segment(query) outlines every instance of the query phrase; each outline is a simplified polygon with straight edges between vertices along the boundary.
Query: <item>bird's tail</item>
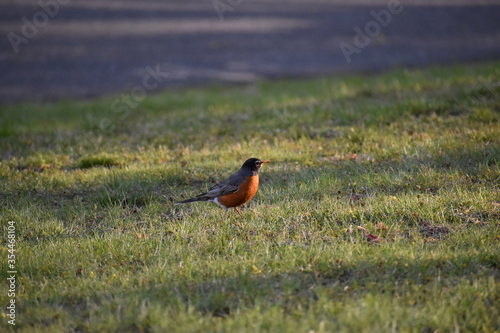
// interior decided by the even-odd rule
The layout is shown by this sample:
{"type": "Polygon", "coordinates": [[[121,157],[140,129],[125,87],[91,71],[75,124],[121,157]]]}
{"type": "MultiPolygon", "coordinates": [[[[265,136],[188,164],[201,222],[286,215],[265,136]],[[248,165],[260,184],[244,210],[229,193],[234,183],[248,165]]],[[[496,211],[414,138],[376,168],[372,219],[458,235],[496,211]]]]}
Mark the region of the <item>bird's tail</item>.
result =
{"type": "Polygon", "coordinates": [[[192,202],[201,201],[206,201],[210,199],[204,194],[202,194],[192,198],[182,201],[175,203],[178,204],[183,204],[192,202]]]}

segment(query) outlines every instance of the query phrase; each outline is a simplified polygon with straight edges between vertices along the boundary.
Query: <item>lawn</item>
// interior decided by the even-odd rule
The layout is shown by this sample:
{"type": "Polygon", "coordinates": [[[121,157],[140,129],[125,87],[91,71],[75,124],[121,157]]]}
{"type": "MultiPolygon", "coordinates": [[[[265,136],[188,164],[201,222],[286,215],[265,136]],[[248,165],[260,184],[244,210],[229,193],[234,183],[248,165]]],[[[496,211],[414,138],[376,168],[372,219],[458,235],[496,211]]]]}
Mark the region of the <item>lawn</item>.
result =
{"type": "Polygon", "coordinates": [[[396,69],[388,73],[260,83],[246,86],[215,86],[150,94],[136,106],[115,108],[119,95],[97,100],[13,105],[0,107],[0,218],[3,228],[0,277],[5,281],[16,269],[15,298],[9,297],[7,281],[0,296],[3,311],[0,331],[43,332],[500,332],[500,161],[500,62],[418,70],[396,69]],[[240,215],[205,202],[177,205],[173,203],[200,193],[231,174],[249,157],[273,160],[262,168],[260,191],[240,215]],[[9,220],[15,227],[15,263],[7,267],[9,220]],[[14,298],[16,308],[15,327],[9,324],[7,305],[14,298]]]}

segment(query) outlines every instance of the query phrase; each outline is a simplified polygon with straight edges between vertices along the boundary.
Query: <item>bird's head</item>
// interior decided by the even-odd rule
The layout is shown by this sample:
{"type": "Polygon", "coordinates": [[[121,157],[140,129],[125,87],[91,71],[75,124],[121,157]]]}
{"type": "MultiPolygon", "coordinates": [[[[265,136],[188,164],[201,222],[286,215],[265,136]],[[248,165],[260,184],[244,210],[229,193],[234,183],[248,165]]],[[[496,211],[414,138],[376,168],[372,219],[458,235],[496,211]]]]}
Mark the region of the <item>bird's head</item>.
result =
{"type": "Polygon", "coordinates": [[[250,158],[246,160],[243,165],[242,168],[247,168],[251,170],[252,171],[256,171],[258,172],[262,166],[262,165],[270,162],[270,160],[264,160],[264,161],[257,158],[250,158]]]}

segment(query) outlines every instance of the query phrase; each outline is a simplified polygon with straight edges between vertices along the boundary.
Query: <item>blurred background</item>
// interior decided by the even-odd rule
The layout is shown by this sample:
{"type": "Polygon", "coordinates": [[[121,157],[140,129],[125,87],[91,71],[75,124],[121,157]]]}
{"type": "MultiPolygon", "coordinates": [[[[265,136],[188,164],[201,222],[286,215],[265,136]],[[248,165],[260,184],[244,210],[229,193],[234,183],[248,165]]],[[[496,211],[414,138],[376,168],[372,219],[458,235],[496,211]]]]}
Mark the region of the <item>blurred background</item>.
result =
{"type": "Polygon", "coordinates": [[[296,78],[379,71],[397,67],[413,67],[500,59],[500,1],[486,0],[400,0],[290,0],[286,1],[272,0],[141,0],[0,0],[0,29],[2,36],[0,44],[0,103],[6,104],[30,101],[50,101],[73,98],[84,99],[119,93],[147,84],[147,89],[155,92],[187,86],[217,83],[237,84],[277,78],[296,78]],[[144,77],[152,77],[150,81],[144,83],[144,77]]]}

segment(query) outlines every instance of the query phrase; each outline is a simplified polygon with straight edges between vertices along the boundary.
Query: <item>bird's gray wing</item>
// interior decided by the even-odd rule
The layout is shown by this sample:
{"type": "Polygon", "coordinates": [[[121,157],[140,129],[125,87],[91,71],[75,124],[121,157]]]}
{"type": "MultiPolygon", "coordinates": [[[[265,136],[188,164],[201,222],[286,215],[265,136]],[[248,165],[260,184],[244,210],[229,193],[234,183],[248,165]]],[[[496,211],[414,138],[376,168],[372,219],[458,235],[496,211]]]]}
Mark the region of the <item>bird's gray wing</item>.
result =
{"type": "Polygon", "coordinates": [[[214,198],[228,194],[236,192],[241,184],[245,181],[245,177],[239,173],[235,173],[227,179],[222,182],[215,185],[205,194],[207,197],[214,198]]]}
{"type": "Polygon", "coordinates": [[[241,169],[239,171],[231,176],[227,179],[213,186],[208,192],[200,194],[193,198],[178,202],[178,204],[187,203],[197,201],[210,201],[216,198],[224,195],[233,193],[237,192],[240,185],[245,181],[246,177],[253,175],[251,172],[247,172],[241,169]]]}

